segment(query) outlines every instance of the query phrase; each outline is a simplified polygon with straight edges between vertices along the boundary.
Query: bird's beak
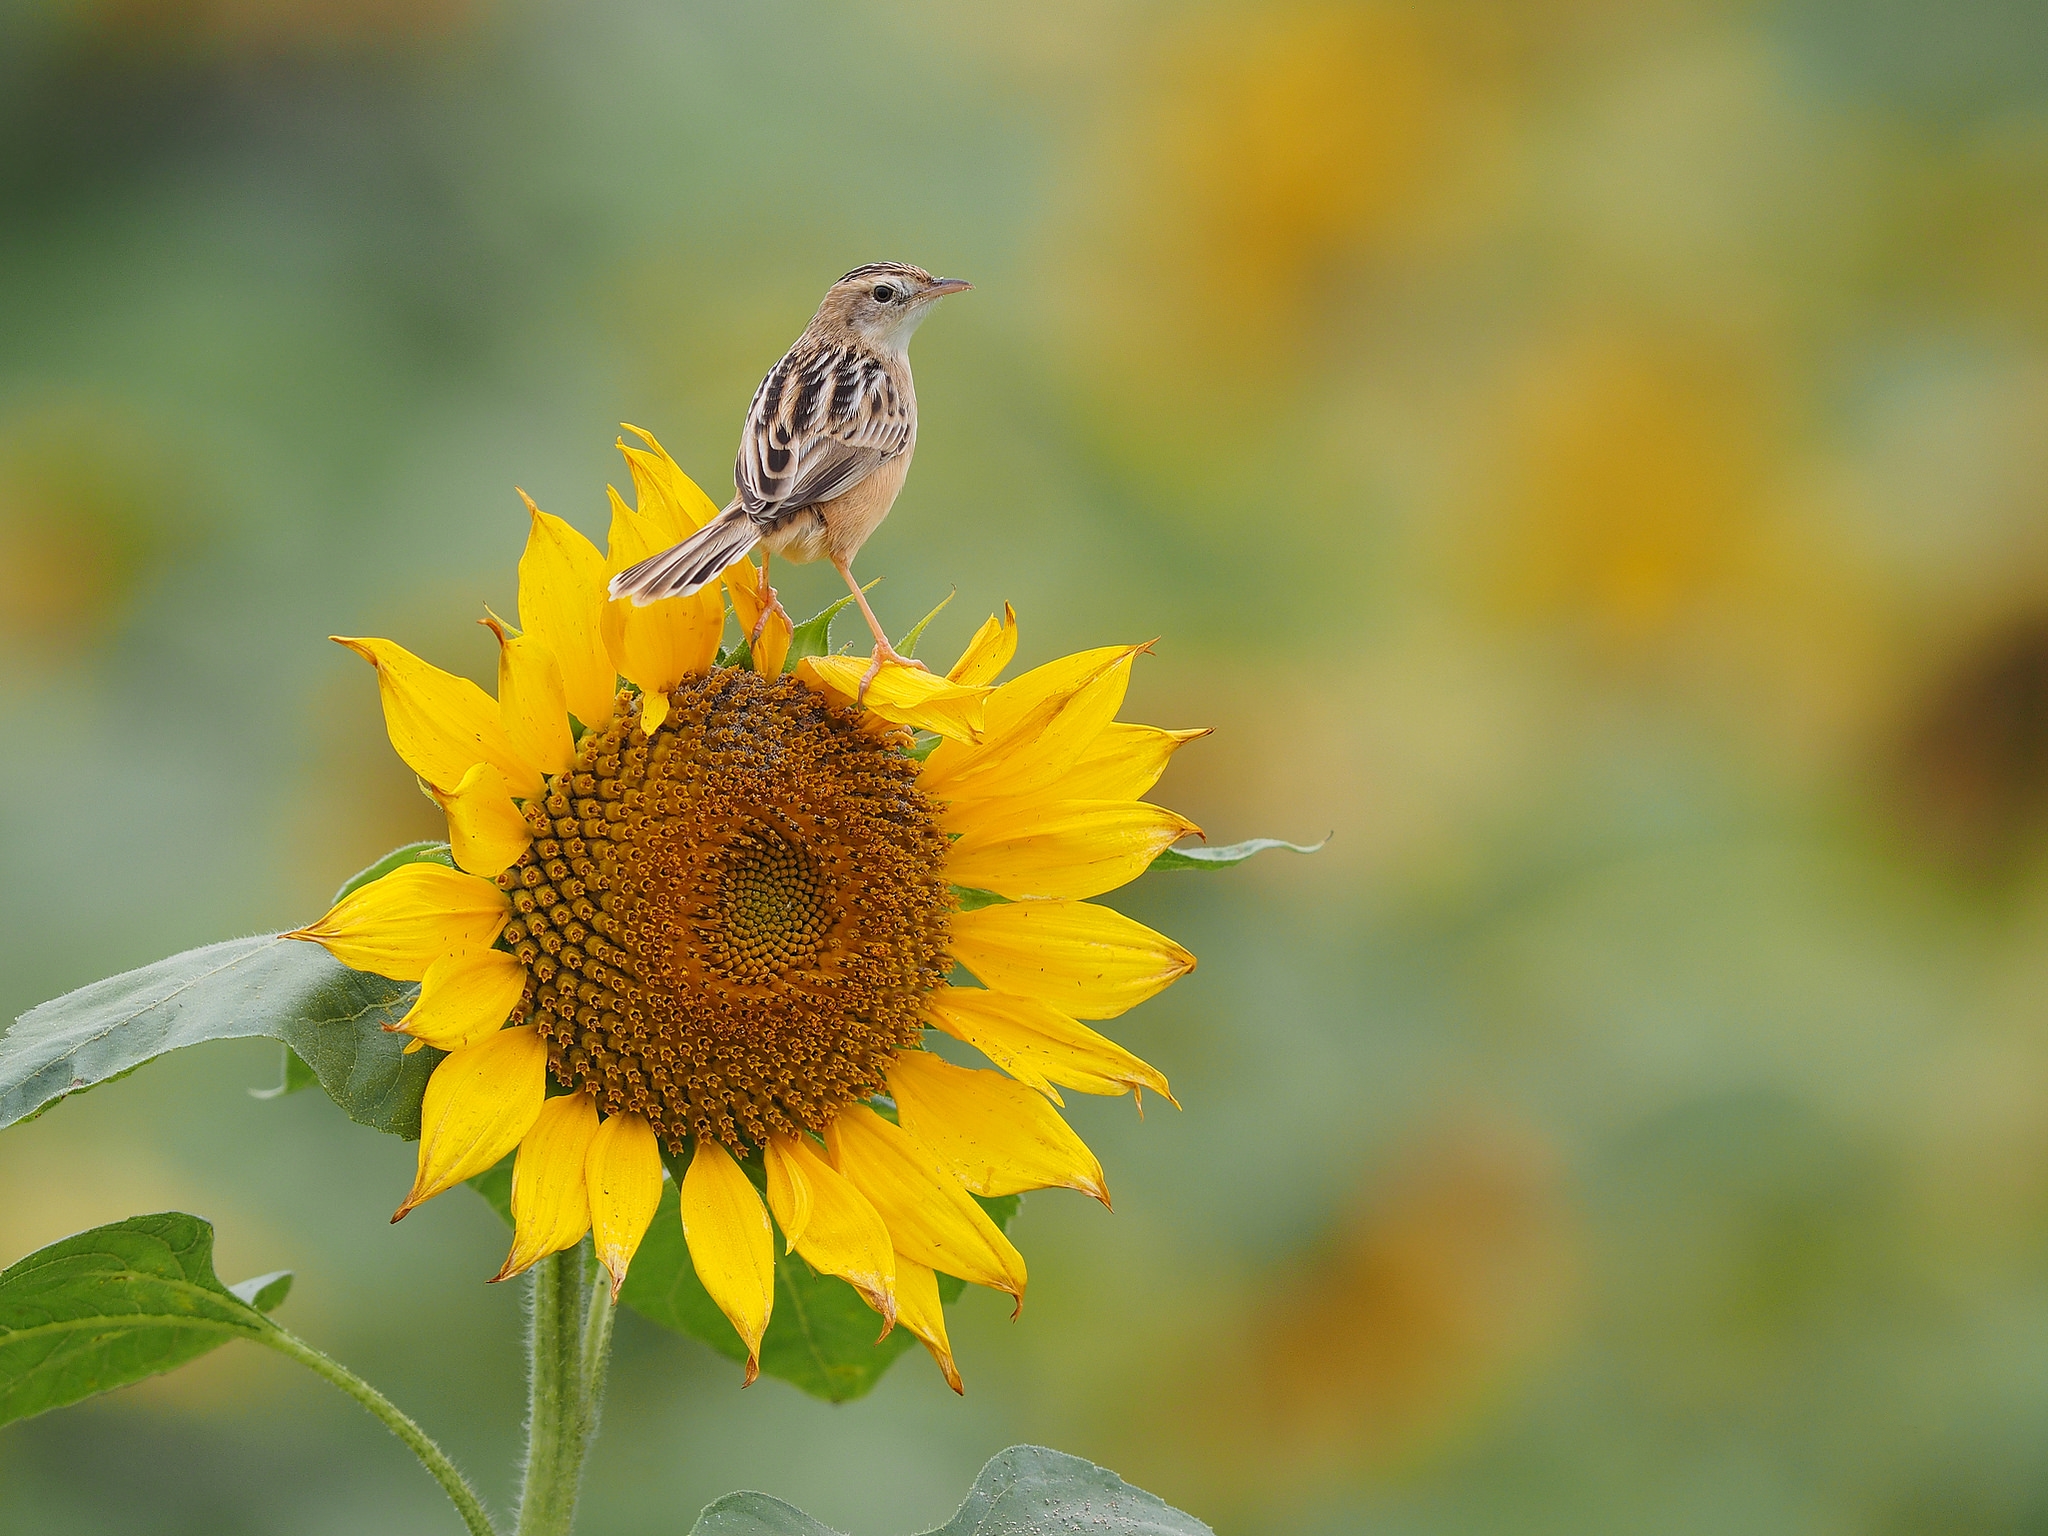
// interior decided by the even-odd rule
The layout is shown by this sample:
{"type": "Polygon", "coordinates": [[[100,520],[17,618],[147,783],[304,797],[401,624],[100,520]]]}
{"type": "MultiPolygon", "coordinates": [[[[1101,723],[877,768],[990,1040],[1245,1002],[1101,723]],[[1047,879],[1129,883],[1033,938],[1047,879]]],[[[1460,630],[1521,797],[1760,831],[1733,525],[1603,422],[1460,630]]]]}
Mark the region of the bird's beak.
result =
{"type": "Polygon", "coordinates": [[[971,289],[973,285],[966,280],[947,278],[935,279],[919,296],[927,300],[971,289]]]}

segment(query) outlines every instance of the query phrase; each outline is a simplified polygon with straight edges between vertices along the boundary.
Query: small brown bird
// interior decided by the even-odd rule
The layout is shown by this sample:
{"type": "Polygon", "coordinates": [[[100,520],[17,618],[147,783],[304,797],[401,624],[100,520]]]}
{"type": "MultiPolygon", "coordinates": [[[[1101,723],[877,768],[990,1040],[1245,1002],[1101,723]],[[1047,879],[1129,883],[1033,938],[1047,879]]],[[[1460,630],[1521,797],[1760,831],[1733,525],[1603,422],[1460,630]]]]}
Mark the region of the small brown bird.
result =
{"type": "Polygon", "coordinates": [[[911,335],[941,297],[972,285],[896,262],[858,266],[831,286],[804,333],[768,374],[753,397],[735,462],[735,501],[691,537],[617,574],[609,593],[642,604],[697,591],[759,545],[763,548],[763,584],[771,552],[800,563],[828,557],[851,589],[876,639],[875,660],[920,665],[896,654],[850,571],[853,557],[888,513],[907,476],[916,443],[917,407],[907,349],[911,335]]]}

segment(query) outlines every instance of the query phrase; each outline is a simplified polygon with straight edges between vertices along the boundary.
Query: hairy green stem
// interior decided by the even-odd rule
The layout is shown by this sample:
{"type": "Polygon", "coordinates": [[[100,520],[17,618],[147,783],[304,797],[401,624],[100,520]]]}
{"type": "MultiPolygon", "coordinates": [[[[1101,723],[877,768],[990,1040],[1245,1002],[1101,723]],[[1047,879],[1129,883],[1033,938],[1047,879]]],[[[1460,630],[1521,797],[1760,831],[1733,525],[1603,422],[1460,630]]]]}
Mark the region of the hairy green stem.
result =
{"type": "Polygon", "coordinates": [[[320,1351],[273,1323],[267,1330],[249,1336],[312,1370],[361,1404],[406,1445],[441,1486],[473,1536],[498,1536],[474,1489],[448,1457],[413,1420],[369,1384],[320,1351]]]}
{"type": "Polygon", "coordinates": [[[583,1463],[596,1429],[611,1338],[612,1306],[605,1281],[592,1282],[585,1245],[546,1257],[535,1266],[530,1308],[528,1445],[516,1536],[568,1536],[573,1523],[583,1463]]]}
{"type": "Polygon", "coordinates": [[[583,1334],[583,1398],[585,1409],[584,1435],[587,1442],[595,1436],[598,1427],[609,1359],[616,1306],[611,1296],[609,1275],[600,1269],[588,1277],[589,1296],[583,1334]]]}

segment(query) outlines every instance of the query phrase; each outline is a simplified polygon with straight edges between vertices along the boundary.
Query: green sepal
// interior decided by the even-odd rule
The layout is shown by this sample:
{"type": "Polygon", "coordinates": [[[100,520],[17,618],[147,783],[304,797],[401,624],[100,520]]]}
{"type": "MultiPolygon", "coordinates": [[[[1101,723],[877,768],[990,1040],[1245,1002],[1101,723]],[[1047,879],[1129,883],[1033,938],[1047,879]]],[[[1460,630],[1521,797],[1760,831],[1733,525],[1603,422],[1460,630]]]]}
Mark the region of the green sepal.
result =
{"type": "Polygon", "coordinates": [[[1194,869],[1210,870],[1236,866],[1264,850],[1283,849],[1302,854],[1317,853],[1329,841],[1327,837],[1314,845],[1300,845],[1278,839],[1258,838],[1226,846],[1163,850],[1147,867],[1146,873],[1194,869]]]}
{"type": "Polygon", "coordinates": [[[352,877],[341,886],[333,899],[336,904],[360,888],[407,864],[419,862],[437,863],[451,869],[455,867],[449,843],[441,841],[423,841],[404,845],[388,853],[352,877]]]}
{"type": "MultiPolygon", "coordinates": [[[[954,1518],[925,1536],[996,1536],[996,1532],[1040,1536],[1087,1532],[1094,1536],[1213,1536],[1210,1527],[1089,1461],[1039,1446],[1021,1445],[1005,1450],[986,1464],[954,1518]]],[[[839,1536],[836,1532],[786,1502],[759,1492],[729,1493],[705,1508],[689,1536],[839,1536]]]]}
{"type": "Polygon", "coordinates": [[[927,627],[957,595],[956,587],[910,630],[896,648],[900,654],[906,657],[914,657],[917,645],[927,627]]]}
{"type": "Polygon", "coordinates": [[[970,912],[998,904],[1008,904],[1010,899],[992,891],[955,885],[950,888],[959,912],[970,912]]]}
{"type": "Polygon", "coordinates": [[[790,645],[784,661],[784,672],[793,671],[799,661],[808,657],[822,657],[829,654],[831,624],[839,613],[854,602],[854,596],[849,593],[812,618],[793,628],[790,645]]]}
{"type": "Polygon", "coordinates": [[[238,1337],[259,1337],[272,1326],[263,1315],[282,1302],[290,1288],[291,1274],[277,1271],[228,1288],[214,1274],[212,1224],[183,1212],[134,1217],[74,1235],[27,1256],[0,1273],[0,1424],[22,1419],[169,1371],[238,1337]]]}

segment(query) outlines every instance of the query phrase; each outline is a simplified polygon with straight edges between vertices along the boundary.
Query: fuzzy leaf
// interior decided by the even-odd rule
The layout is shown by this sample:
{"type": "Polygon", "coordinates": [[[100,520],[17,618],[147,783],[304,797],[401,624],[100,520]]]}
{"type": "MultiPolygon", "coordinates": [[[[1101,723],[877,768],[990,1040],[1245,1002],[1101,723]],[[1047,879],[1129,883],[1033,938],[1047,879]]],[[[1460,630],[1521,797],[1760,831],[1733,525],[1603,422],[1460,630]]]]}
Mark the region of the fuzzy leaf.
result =
{"type": "Polygon", "coordinates": [[[404,1056],[405,1037],[383,1031],[410,1008],[418,987],[345,968],[314,943],[273,934],[210,945],[90,985],[24,1013],[0,1040],[0,1128],[12,1124],[63,1097],[112,1079],[170,1051],[211,1040],[265,1036],[284,1041],[352,1120],[411,1139],[417,1138],[424,1083],[442,1054],[429,1048],[404,1056]]]}
{"type": "Polygon", "coordinates": [[[1147,873],[1191,869],[1211,870],[1239,865],[1262,851],[1284,849],[1302,854],[1314,854],[1327,844],[1328,837],[1314,845],[1300,845],[1278,839],[1257,838],[1231,845],[1216,847],[1170,848],[1160,852],[1147,867],[1147,873]]]}
{"type": "MultiPolygon", "coordinates": [[[[1210,1536],[1210,1527],[1088,1461],[1042,1447],[1024,1445],[1005,1450],[986,1465],[954,1518],[925,1536],[1140,1536],[1210,1536]]],[[[761,1493],[728,1494],[704,1509],[690,1536],[840,1536],[834,1531],[786,1502],[761,1493]]]]}
{"type": "Polygon", "coordinates": [[[281,1076],[279,1084],[270,1088],[249,1090],[252,1097],[267,1100],[289,1095],[318,1084],[318,1075],[288,1045],[282,1048],[281,1076]]]}
{"type": "Polygon", "coordinates": [[[29,1255],[0,1274],[0,1424],[21,1419],[168,1371],[237,1337],[259,1337],[269,1325],[263,1315],[285,1299],[291,1276],[285,1272],[258,1277],[231,1289],[220,1282],[212,1267],[213,1228],[207,1221],[178,1211],[136,1217],[81,1233],[29,1255]]]}

